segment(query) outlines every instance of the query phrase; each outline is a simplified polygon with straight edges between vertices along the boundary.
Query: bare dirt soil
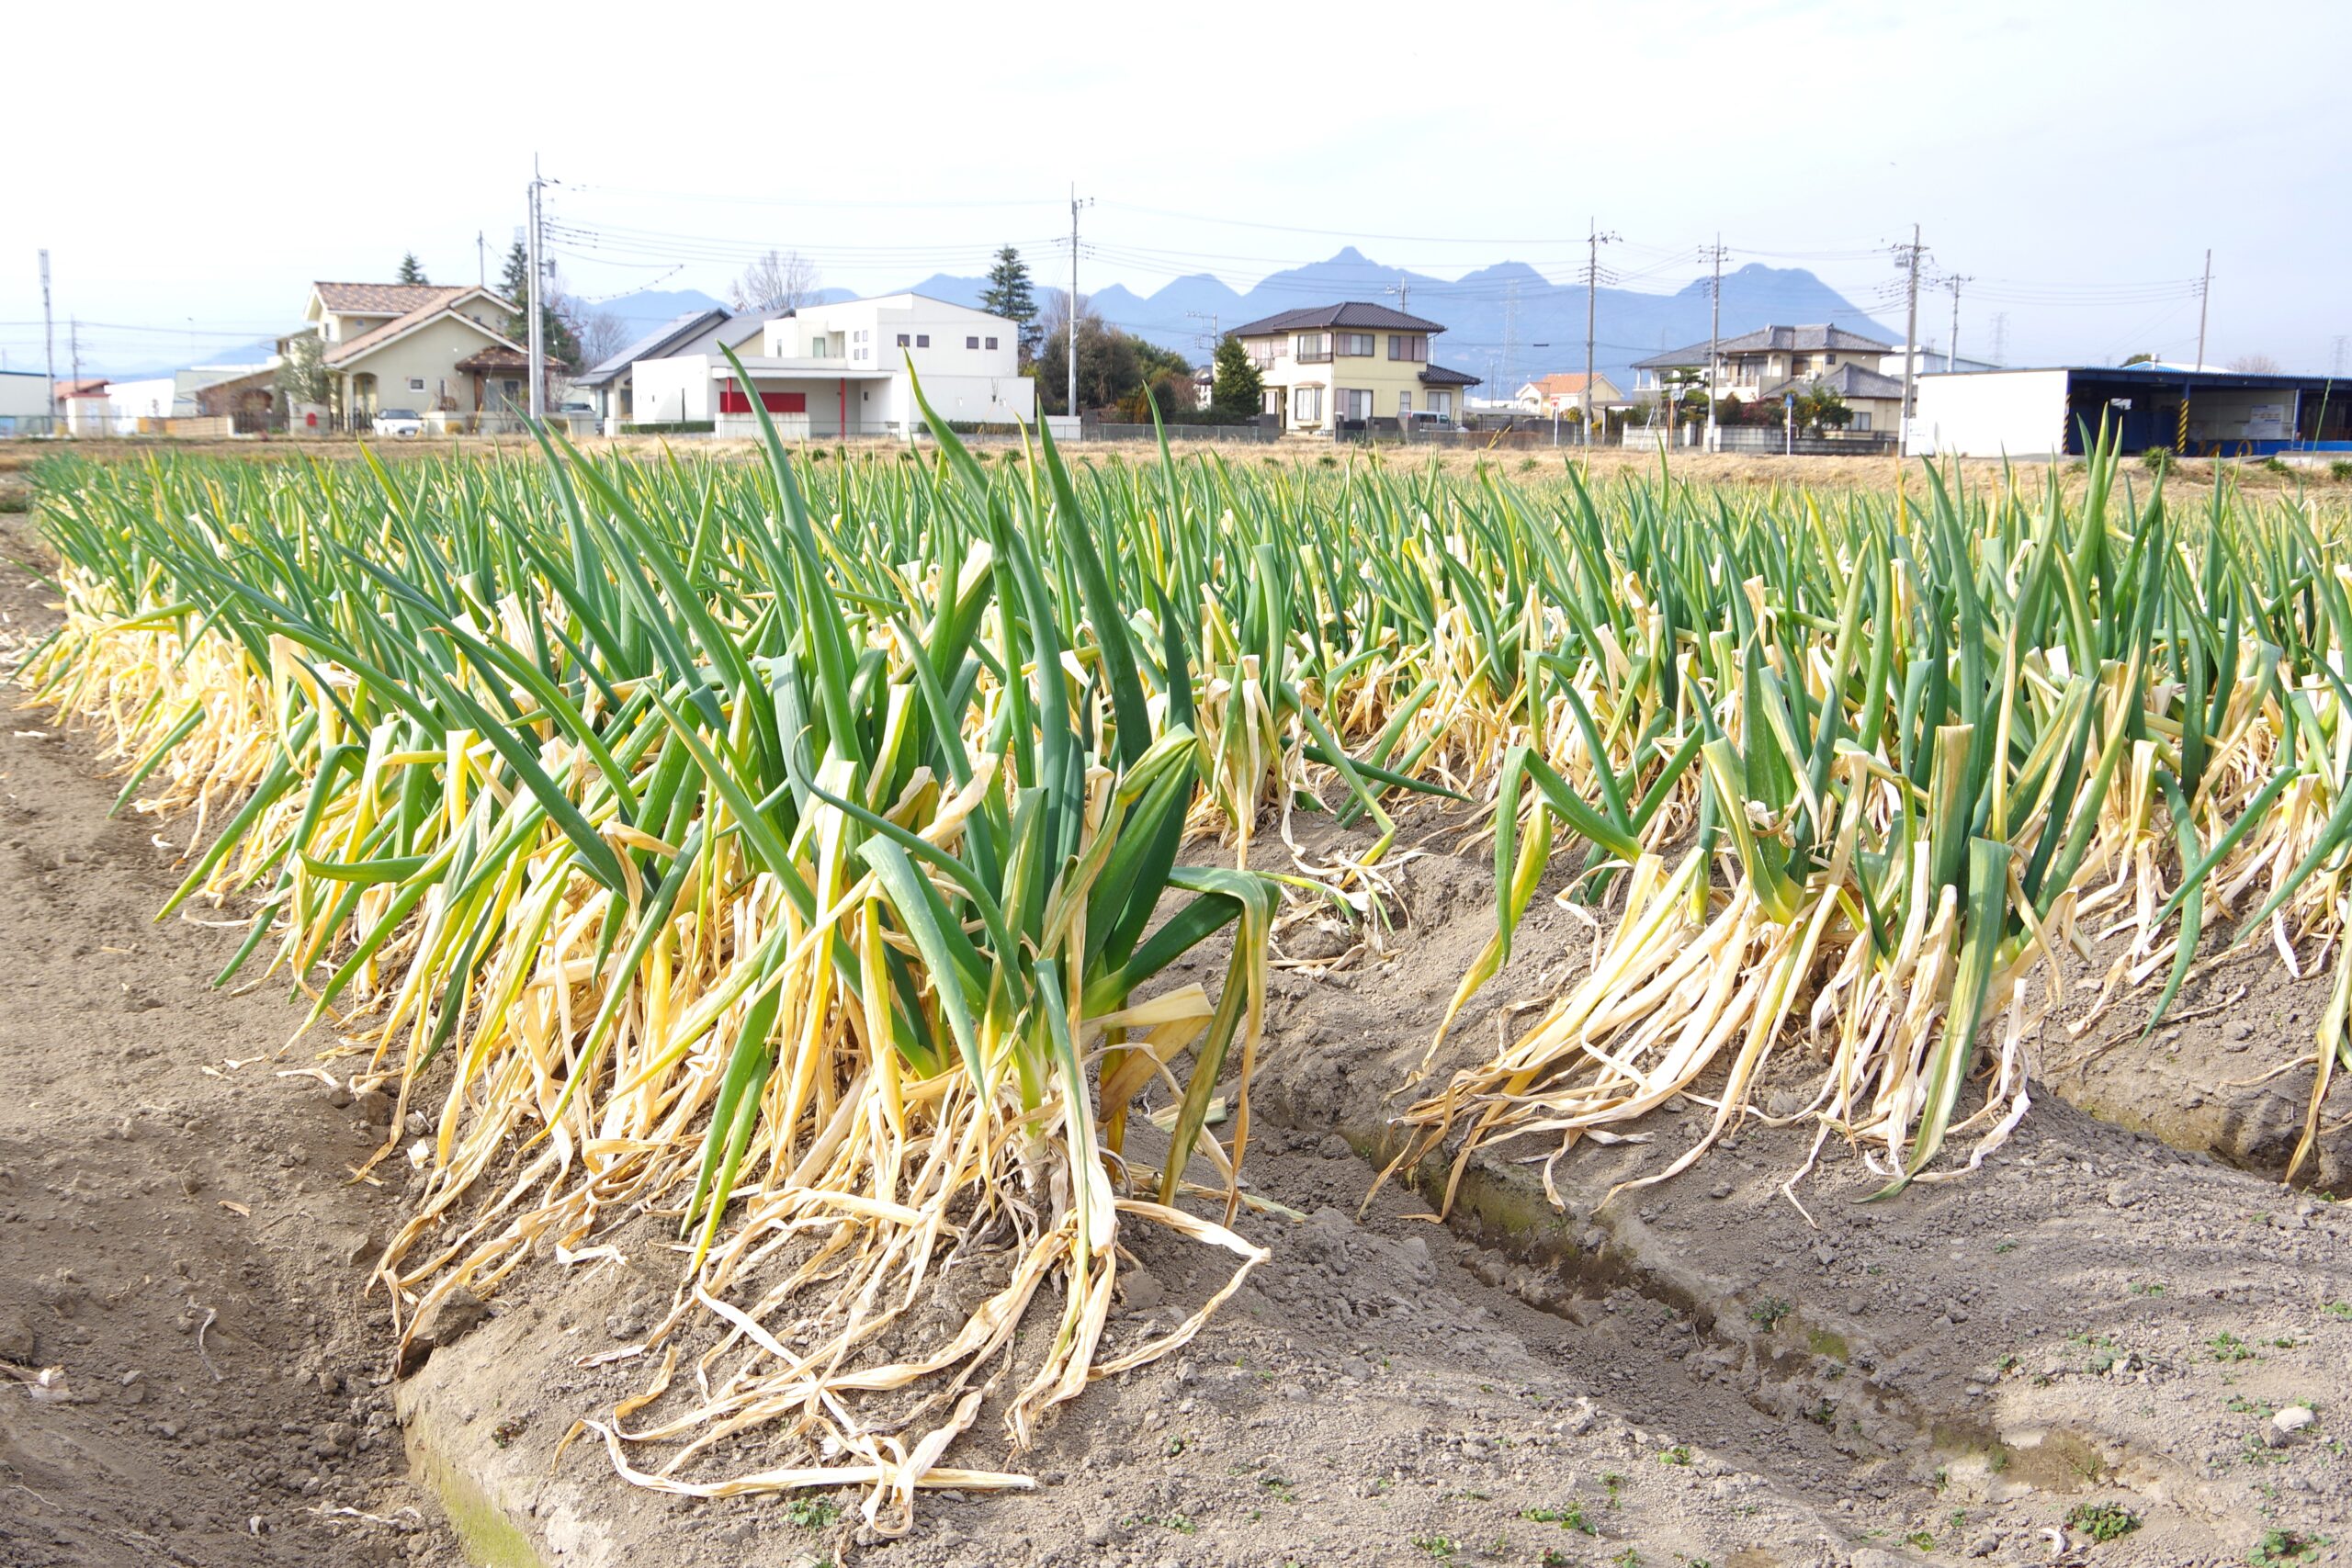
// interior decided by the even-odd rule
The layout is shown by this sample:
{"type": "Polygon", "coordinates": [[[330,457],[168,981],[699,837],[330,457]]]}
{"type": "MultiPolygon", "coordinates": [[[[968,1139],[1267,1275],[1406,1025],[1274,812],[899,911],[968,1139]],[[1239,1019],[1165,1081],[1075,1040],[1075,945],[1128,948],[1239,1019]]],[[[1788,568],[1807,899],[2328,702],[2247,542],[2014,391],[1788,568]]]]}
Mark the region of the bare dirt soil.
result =
{"type": "MultiPolygon", "coordinates": [[[[0,705],[0,1562],[10,1564],[452,1564],[463,1561],[430,1495],[410,1483],[392,1411],[384,1303],[356,1292],[391,1210],[390,1194],[346,1175],[381,1138],[365,1106],[333,1102],[318,1079],[278,1075],[309,1065],[320,1040],[281,1053],[300,1019],[278,982],[240,997],[208,989],[235,944],[230,932],[153,917],[177,881],[171,824],[105,818],[112,798],[96,758],[11,697],[0,705]]],[[[0,520],[0,670],[51,616],[43,592],[15,563],[32,555],[28,532],[0,520]]]]}
{"type": "MultiPolygon", "coordinates": [[[[903,1540],[860,1530],[853,1494],[694,1501],[625,1486],[592,1438],[554,1453],[572,1424],[644,1389],[649,1365],[598,1359],[641,1337],[679,1282],[666,1231],[639,1221],[613,1234],[618,1261],[522,1270],[477,1325],[399,1386],[399,1413],[484,1548],[569,1564],[1168,1565],[1470,1563],[1873,1568],[1905,1562],[2196,1564],[2343,1561],[2352,1536],[2352,1211],[2087,1115],[2040,1086],[2020,1134],[1974,1177],[1862,1204],[1879,1183],[1839,1146],[1789,1196],[1807,1138],[1751,1124],[1683,1178],[1602,1204],[1611,1183],[1663,1163],[1695,1136],[1705,1109],[1683,1102],[1624,1142],[1563,1159],[1556,1212],[1513,1145],[1476,1157],[1449,1226],[1401,1179],[1360,1213],[1396,1094],[1492,918],[1487,868],[1454,854],[1461,823],[1416,818],[1386,955],[1300,927],[1277,974],[1246,1179],[1269,1208],[1240,1221],[1273,1257],[1184,1353],[1090,1388],[1020,1457],[1003,1455],[986,1414],[957,1458],[1036,1475],[1033,1493],[928,1499],[903,1540]],[[2314,1419],[2289,1433],[2273,1417],[2301,1404],[2314,1419]]],[[[41,715],[10,712],[0,734],[0,1563],[459,1562],[429,1489],[405,1479],[382,1303],[357,1288],[397,1197],[346,1175],[385,1135],[373,1103],[341,1104],[303,1069],[331,1036],[286,1046],[299,1016],[277,983],[247,996],[206,989],[232,941],[222,931],[150,919],[174,882],[185,824],[106,818],[103,764],[41,715]]],[[[1466,1013],[1438,1070],[1483,1052],[1575,976],[1590,932],[1570,911],[1539,899],[1510,967],[1466,1013]]],[[[2244,1078],[2296,1053],[2284,1016],[2324,1002],[2310,982],[2177,1026],[2183,1074],[2244,1078]]],[[[1229,1258],[1137,1232],[1110,1351],[1186,1313],[1222,1283],[1229,1258]]],[[[42,592],[0,563],[0,640],[43,626],[42,592]]],[[[1820,1068],[1792,1050],[1762,1086],[1766,1103],[1799,1103],[1820,1068]]],[[[941,1276],[942,1313],[986,1286],[985,1251],[941,1276]]],[[[767,1432],[714,1455],[720,1474],[791,1451],[767,1432]]],[[[0,554],[30,556],[29,536],[0,523],[0,554]]]]}

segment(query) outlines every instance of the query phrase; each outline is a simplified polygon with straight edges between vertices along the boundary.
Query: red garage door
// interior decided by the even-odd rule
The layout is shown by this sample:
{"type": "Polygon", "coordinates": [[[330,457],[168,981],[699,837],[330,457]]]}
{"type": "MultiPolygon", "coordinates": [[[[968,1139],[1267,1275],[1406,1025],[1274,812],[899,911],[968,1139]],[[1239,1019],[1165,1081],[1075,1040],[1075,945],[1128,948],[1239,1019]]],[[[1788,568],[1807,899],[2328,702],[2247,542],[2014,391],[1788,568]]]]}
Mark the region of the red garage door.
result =
{"type": "MultiPolygon", "coordinates": [[[[806,394],[800,392],[763,391],[760,400],[768,412],[800,414],[807,412],[806,394]]],[[[721,386],[719,396],[719,412],[730,414],[741,414],[752,412],[752,403],[737,384],[731,381],[721,386]]]]}

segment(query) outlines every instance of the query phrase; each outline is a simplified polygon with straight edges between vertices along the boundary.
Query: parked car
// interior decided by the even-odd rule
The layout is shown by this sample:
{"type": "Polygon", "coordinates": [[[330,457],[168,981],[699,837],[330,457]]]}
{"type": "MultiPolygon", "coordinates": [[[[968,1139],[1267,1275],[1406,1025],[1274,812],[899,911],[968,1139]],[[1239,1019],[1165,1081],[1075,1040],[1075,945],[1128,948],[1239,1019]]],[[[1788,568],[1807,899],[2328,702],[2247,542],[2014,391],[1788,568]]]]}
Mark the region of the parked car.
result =
{"type": "Polygon", "coordinates": [[[561,415],[594,415],[596,412],[593,403],[583,400],[566,400],[558,404],[554,412],[561,415]]]}
{"type": "Polygon", "coordinates": [[[406,409],[386,409],[379,412],[374,417],[373,431],[379,436],[401,437],[418,437],[425,432],[424,421],[416,411],[406,409]]]}

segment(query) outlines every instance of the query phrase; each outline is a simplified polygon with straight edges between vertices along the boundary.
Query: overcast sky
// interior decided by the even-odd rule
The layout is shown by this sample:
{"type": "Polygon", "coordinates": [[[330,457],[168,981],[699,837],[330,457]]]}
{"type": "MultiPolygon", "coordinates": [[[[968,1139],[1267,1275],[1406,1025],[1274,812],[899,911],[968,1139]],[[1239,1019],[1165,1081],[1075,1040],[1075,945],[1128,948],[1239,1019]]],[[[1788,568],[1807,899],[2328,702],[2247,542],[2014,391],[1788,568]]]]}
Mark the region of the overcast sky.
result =
{"type": "MultiPolygon", "coordinates": [[[[2202,253],[2214,250],[2210,361],[2267,354],[2292,369],[2330,370],[2352,325],[2342,80],[2352,16],[2346,0],[2281,0],[2242,14],[2171,1],[1920,5],[1692,0],[1675,5],[1349,6],[613,6],[591,2],[522,13],[552,30],[535,39],[501,8],[287,6],[28,7],[6,25],[12,152],[0,197],[0,345],[13,369],[41,363],[37,249],[51,251],[62,372],[67,316],[82,320],[85,358],[119,367],[182,363],[293,324],[310,279],[383,280],[413,248],[436,281],[471,281],[482,234],[493,279],[539,153],[566,285],[584,296],[724,284],[758,245],[798,247],[833,285],[878,292],[939,271],[978,273],[996,243],[1018,243],[1046,282],[1067,277],[1069,186],[1097,201],[1082,217],[1081,285],[1152,290],[1181,273],[1213,271],[1238,286],[1353,243],[1374,259],[1447,276],[1510,258],[1565,282],[1581,264],[1588,219],[1623,237],[1603,258],[1632,287],[1671,290],[1701,274],[1698,248],[1720,232],[1733,260],[1807,266],[1883,321],[1902,322],[1888,246],[1921,224],[1934,275],[1962,275],[1962,352],[1987,347],[2001,311],[2009,363],[2194,355],[2202,253]]],[[[1921,309],[1940,341],[1951,302],[1939,291],[1921,309]]]]}

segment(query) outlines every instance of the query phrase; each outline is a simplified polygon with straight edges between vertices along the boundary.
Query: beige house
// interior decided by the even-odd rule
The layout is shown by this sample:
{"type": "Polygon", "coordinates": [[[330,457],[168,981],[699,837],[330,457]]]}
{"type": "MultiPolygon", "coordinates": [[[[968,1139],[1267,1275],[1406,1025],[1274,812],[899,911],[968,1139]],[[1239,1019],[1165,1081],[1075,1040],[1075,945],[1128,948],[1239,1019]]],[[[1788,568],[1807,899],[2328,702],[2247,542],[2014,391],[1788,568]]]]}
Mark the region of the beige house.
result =
{"type": "Polygon", "coordinates": [[[503,419],[528,403],[527,350],[505,334],[515,307],[491,290],[474,287],[314,282],[304,314],[306,328],[320,339],[337,415],[345,423],[364,425],[382,410],[402,409],[424,415],[438,413],[479,429],[483,418],[503,419]]]}
{"type": "Polygon", "coordinates": [[[1373,303],[1345,302],[1283,311],[1232,330],[1264,378],[1264,412],[1279,414],[1288,431],[1322,434],[1378,421],[1455,420],[1466,389],[1479,384],[1477,378],[1430,362],[1430,341],[1444,326],[1373,303]]]}
{"type": "MultiPolygon", "coordinates": [[[[1583,372],[1549,374],[1521,386],[1514,396],[1514,404],[1522,412],[1547,417],[1580,413],[1584,407],[1588,378],[1583,372]]],[[[1590,405],[1597,411],[1624,406],[1627,400],[1606,374],[1595,373],[1590,378],[1590,405]]]]}
{"type": "MultiPolygon", "coordinates": [[[[1770,326],[1713,344],[1715,395],[1738,396],[1745,403],[1777,395],[1787,385],[1826,378],[1851,364],[1875,374],[1892,345],[1829,323],[1788,326],[1770,326]]],[[[1686,379],[1694,389],[1707,380],[1711,344],[1704,341],[1634,362],[1636,398],[1648,400],[1668,378],[1686,379]]]]}

